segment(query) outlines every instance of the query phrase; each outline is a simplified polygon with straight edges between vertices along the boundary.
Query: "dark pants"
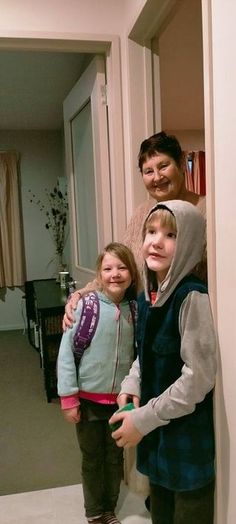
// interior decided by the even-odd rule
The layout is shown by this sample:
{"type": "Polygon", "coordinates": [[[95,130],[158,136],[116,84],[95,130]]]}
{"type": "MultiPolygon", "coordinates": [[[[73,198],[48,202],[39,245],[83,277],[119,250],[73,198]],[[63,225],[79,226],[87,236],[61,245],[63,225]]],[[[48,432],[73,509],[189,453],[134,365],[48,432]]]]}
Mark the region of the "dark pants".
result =
{"type": "Polygon", "coordinates": [[[82,420],[76,426],[78,440],[82,455],[82,481],[85,511],[86,517],[91,517],[99,515],[107,511],[114,512],[120,492],[120,485],[123,475],[123,449],[117,447],[114,440],[111,436],[111,432],[108,424],[108,420],[82,420]]]}
{"type": "Polygon", "coordinates": [[[151,514],[153,524],[213,524],[214,506],[214,482],[211,482],[210,484],[202,488],[195,490],[178,492],[169,490],[160,486],[152,484],[150,486],[150,492],[151,514]]]}

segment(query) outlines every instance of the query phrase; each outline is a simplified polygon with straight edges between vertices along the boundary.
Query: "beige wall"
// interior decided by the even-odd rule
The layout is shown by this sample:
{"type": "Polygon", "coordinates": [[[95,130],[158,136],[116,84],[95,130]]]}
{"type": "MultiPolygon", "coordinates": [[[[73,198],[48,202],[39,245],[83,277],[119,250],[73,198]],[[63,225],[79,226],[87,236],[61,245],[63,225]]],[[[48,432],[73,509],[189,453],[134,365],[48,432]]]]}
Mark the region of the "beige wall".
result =
{"type": "Polygon", "coordinates": [[[183,150],[188,151],[196,151],[200,150],[205,151],[205,141],[204,130],[196,130],[188,129],[190,130],[171,129],[166,131],[169,132],[173,134],[177,137],[180,142],[183,149],[183,150]]]}
{"type": "Polygon", "coordinates": [[[3,0],[1,3],[0,34],[5,35],[9,34],[17,36],[17,33],[32,31],[33,35],[37,36],[35,32],[44,32],[46,37],[47,32],[64,33],[70,35],[74,33],[74,35],[90,33],[99,34],[119,34],[130,26],[145,3],[145,0],[95,0],[71,0],[66,3],[64,0],[41,0],[39,3],[34,0],[11,0],[10,2],[3,0]]]}
{"type": "Polygon", "coordinates": [[[201,0],[182,0],[177,3],[177,8],[169,23],[165,26],[160,35],[159,42],[161,89],[162,113],[163,129],[199,130],[203,130],[204,126],[204,107],[203,76],[202,25],[201,0]]]}
{"type": "Polygon", "coordinates": [[[235,410],[236,388],[236,321],[235,293],[236,285],[236,230],[234,218],[236,183],[234,161],[236,126],[235,108],[236,74],[234,66],[236,59],[235,30],[236,6],[234,0],[227,0],[222,4],[222,0],[215,0],[211,2],[203,0],[204,19],[206,23],[204,30],[204,42],[207,46],[207,30],[209,34],[210,46],[210,67],[208,67],[206,55],[205,64],[206,118],[205,122],[206,138],[206,148],[209,160],[209,184],[212,188],[209,203],[209,221],[214,221],[215,211],[215,232],[210,232],[209,239],[212,244],[211,255],[215,253],[215,261],[209,260],[212,272],[210,276],[219,338],[219,363],[218,380],[216,394],[216,416],[218,468],[218,476],[217,497],[218,515],[217,524],[234,524],[236,513],[236,419],[235,410]],[[210,100],[207,94],[209,83],[211,94],[210,100]]]}

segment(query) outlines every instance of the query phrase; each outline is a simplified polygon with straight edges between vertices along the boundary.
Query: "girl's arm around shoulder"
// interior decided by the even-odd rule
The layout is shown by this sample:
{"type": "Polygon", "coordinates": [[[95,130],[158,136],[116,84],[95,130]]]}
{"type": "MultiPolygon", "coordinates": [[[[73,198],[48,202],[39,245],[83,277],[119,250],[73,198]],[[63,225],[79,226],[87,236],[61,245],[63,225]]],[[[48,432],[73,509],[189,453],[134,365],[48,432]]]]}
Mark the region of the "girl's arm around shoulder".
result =
{"type": "Polygon", "coordinates": [[[75,311],[78,305],[79,301],[83,296],[92,291],[95,291],[99,289],[99,285],[97,279],[95,279],[91,282],[88,282],[85,287],[75,291],[69,296],[67,302],[65,306],[65,313],[63,319],[62,327],[64,332],[68,329],[72,328],[74,323],[76,319],[75,311]]]}

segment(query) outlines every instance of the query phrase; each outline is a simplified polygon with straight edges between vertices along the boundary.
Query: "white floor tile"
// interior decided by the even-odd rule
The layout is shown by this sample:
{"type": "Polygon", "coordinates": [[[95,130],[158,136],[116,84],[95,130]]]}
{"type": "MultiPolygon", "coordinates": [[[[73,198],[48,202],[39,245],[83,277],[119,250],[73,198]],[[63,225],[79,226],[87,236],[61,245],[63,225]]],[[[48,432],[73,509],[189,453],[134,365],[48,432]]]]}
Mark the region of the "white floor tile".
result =
{"type": "MultiPolygon", "coordinates": [[[[81,484],[77,485],[19,494],[3,496],[0,499],[0,524],[86,524],[87,522],[84,516],[84,512],[82,488],[81,484]]],[[[146,510],[143,497],[129,491],[126,486],[122,485],[117,510],[117,515],[123,524],[146,524],[151,522],[149,514],[146,510]]]]}

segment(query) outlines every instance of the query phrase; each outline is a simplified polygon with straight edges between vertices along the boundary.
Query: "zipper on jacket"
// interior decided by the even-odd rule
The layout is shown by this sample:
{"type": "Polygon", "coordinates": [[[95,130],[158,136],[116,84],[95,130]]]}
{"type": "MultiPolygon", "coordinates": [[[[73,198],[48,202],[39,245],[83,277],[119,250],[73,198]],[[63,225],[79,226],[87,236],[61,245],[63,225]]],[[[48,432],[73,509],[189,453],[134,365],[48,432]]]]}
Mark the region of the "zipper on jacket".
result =
{"type": "Polygon", "coordinates": [[[121,312],[120,307],[119,305],[115,305],[116,309],[116,314],[115,318],[117,322],[117,328],[116,347],[116,361],[114,373],[113,378],[112,387],[111,392],[113,392],[118,365],[119,360],[118,355],[119,351],[118,351],[120,343],[120,336],[121,328],[120,324],[121,312]]]}

